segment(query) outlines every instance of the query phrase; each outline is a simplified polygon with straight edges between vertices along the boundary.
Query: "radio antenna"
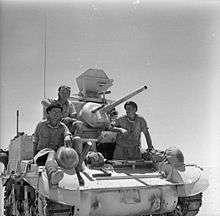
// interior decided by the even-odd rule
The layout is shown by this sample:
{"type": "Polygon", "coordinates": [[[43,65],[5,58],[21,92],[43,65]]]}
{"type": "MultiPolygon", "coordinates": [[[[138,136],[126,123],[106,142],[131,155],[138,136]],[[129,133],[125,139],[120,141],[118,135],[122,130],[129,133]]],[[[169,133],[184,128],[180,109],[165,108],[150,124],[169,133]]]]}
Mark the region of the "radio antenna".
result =
{"type": "Polygon", "coordinates": [[[16,125],[16,134],[18,137],[19,133],[19,110],[17,110],[16,115],[17,124],[16,125]]]}
{"type": "Polygon", "coordinates": [[[47,64],[46,60],[47,52],[47,16],[45,13],[44,26],[44,58],[43,67],[44,65],[43,70],[43,97],[46,98],[46,76],[47,64]]]}

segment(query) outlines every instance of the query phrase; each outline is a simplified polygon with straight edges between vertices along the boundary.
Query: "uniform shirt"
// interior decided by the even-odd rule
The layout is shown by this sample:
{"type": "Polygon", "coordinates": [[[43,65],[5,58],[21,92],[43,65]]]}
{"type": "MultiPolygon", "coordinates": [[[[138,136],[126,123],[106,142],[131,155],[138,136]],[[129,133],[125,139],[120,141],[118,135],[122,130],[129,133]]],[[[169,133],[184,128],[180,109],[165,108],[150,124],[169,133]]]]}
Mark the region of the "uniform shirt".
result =
{"type": "Polygon", "coordinates": [[[67,127],[64,123],[61,122],[56,126],[55,127],[51,126],[49,122],[47,121],[41,121],[37,126],[35,131],[33,139],[34,145],[34,149],[35,151],[39,151],[45,148],[50,148],[56,151],[58,148],[64,145],[64,140],[65,136],[71,135],[67,127]]]}
{"type": "Polygon", "coordinates": [[[72,117],[72,115],[76,114],[76,110],[72,103],[68,100],[63,104],[62,104],[57,101],[57,103],[61,105],[63,109],[62,114],[62,116],[63,118],[68,117],[72,117]]]}
{"type": "Polygon", "coordinates": [[[119,127],[126,129],[129,132],[125,134],[118,133],[116,138],[116,142],[118,146],[119,145],[123,147],[132,147],[136,146],[140,147],[141,146],[141,142],[140,140],[141,136],[141,132],[147,129],[148,129],[147,123],[144,118],[138,115],[137,114],[134,121],[133,121],[128,118],[129,117],[125,115],[115,120],[115,124],[112,126],[119,127]]]}
{"type": "Polygon", "coordinates": [[[49,104],[53,103],[57,103],[61,105],[63,109],[62,114],[62,118],[68,117],[72,117],[76,114],[76,110],[73,104],[68,100],[63,104],[59,103],[59,101],[55,99],[43,99],[41,103],[43,104],[44,108],[43,119],[46,119],[46,108],[49,104]]]}

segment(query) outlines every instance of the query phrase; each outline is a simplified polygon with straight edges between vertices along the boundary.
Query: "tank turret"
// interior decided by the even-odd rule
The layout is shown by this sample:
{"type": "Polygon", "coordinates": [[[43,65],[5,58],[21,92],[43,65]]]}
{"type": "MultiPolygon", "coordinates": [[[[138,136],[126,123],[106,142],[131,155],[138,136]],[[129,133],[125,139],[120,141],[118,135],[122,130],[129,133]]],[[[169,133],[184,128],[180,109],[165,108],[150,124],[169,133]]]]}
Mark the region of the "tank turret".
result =
{"type": "Polygon", "coordinates": [[[78,114],[78,118],[90,126],[94,128],[102,128],[106,127],[106,125],[110,124],[110,121],[108,113],[112,110],[117,106],[139,93],[147,89],[147,87],[145,86],[133,92],[118,100],[114,102],[106,100],[105,95],[106,93],[110,93],[110,91],[107,91],[110,86],[112,86],[113,80],[108,78],[104,71],[95,69],[89,69],[81,75],[76,79],[79,90],[79,94],[80,100],[85,102],[81,108],[78,114]]]}

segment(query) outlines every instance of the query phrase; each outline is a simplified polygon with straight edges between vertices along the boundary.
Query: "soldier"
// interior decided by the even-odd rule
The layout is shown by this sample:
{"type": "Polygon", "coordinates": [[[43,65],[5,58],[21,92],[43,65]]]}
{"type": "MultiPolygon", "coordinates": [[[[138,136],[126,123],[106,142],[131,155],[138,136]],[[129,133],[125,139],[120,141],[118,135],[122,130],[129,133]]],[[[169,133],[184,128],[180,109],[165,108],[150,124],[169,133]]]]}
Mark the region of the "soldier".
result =
{"type": "Polygon", "coordinates": [[[140,152],[141,142],[140,140],[141,136],[141,132],[143,132],[145,136],[145,137],[148,147],[149,150],[153,149],[150,133],[149,133],[147,124],[144,118],[137,114],[136,114],[138,107],[136,103],[132,101],[130,101],[125,103],[124,108],[126,111],[126,115],[123,116],[118,118],[115,122],[114,126],[123,129],[121,132],[117,134],[116,141],[116,147],[114,153],[114,159],[141,159],[141,150],[140,152]]]}
{"type": "Polygon", "coordinates": [[[34,155],[39,151],[45,148],[50,148],[56,151],[59,147],[63,146],[64,144],[71,145],[71,134],[65,124],[61,122],[62,114],[62,109],[61,105],[57,104],[53,104],[48,106],[46,110],[47,114],[47,120],[44,120],[38,123],[34,135],[34,155]]]}
{"type": "Polygon", "coordinates": [[[82,122],[76,119],[77,115],[74,105],[67,99],[70,97],[71,88],[65,85],[63,85],[58,88],[58,99],[46,99],[42,100],[41,104],[43,105],[44,109],[43,119],[45,119],[47,117],[47,113],[45,111],[46,109],[49,105],[54,103],[59,104],[62,106],[62,119],[61,121],[67,125],[71,133],[74,133],[76,127],[80,127],[82,124],[82,122]]]}
{"type": "Polygon", "coordinates": [[[162,173],[165,178],[169,181],[171,181],[177,183],[182,183],[184,182],[182,176],[181,177],[181,172],[185,171],[184,158],[184,156],[181,150],[177,148],[173,147],[169,147],[171,148],[166,149],[163,156],[163,160],[158,162],[156,161],[154,161],[157,169],[158,169],[160,173],[162,173]]]}
{"type": "MultiPolygon", "coordinates": [[[[35,158],[41,157],[47,155],[46,163],[45,166],[47,171],[48,177],[53,185],[56,185],[63,177],[63,171],[59,168],[57,163],[55,159],[55,152],[62,146],[67,146],[74,147],[73,144],[78,145],[78,143],[72,143],[72,136],[70,132],[65,124],[61,122],[63,107],[59,104],[51,104],[46,108],[47,116],[47,120],[44,120],[38,123],[37,127],[36,127],[33,139],[34,149],[33,148],[34,155],[38,154],[35,158]]],[[[78,160],[78,155],[74,150],[73,157],[75,157],[76,163],[78,160]]],[[[77,164],[74,165],[77,166],[77,164]]]]}

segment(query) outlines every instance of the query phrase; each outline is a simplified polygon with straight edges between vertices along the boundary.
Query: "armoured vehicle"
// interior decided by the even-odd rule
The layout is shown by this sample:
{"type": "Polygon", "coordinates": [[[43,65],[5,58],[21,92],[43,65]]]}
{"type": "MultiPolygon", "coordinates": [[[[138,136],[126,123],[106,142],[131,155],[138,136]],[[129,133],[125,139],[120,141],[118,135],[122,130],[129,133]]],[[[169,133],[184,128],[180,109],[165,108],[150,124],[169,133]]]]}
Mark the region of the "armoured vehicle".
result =
{"type": "MultiPolygon", "coordinates": [[[[5,190],[4,203],[5,216],[17,216],[21,215],[32,216],[51,216],[55,215],[66,216],[130,216],[154,215],[163,216],[193,216],[197,214],[202,203],[202,193],[208,186],[208,182],[203,173],[203,169],[196,165],[192,164],[183,164],[183,169],[179,170],[171,166],[178,176],[178,180],[170,179],[159,169],[158,169],[161,157],[157,158],[158,151],[153,153],[147,152],[145,157],[141,160],[136,161],[110,160],[105,160],[102,165],[98,165],[87,163],[80,173],[81,180],[74,170],[66,170],[62,167],[64,173],[64,177],[55,188],[51,186],[48,180],[44,164],[39,164],[33,157],[33,151],[32,136],[24,134],[20,134],[10,142],[8,154],[3,152],[1,159],[7,167],[4,179],[5,190]]],[[[70,98],[77,110],[78,118],[85,122],[85,127],[76,133],[86,140],[91,140],[94,144],[106,126],[110,123],[109,112],[116,106],[137,94],[143,91],[146,87],[141,88],[135,91],[123,98],[114,102],[106,99],[107,90],[112,84],[113,80],[109,79],[102,70],[97,70],[89,69],[77,78],[77,82],[79,89],[79,95],[70,98]]],[[[81,159],[81,163],[85,158],[88,148],[86,148],[81,159]]],[[[161,152],[162,159],[167,152],[161,152]]]]}

